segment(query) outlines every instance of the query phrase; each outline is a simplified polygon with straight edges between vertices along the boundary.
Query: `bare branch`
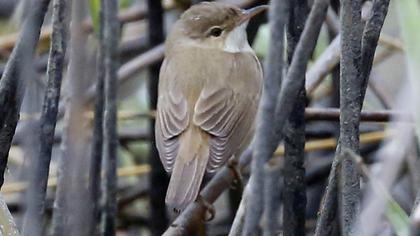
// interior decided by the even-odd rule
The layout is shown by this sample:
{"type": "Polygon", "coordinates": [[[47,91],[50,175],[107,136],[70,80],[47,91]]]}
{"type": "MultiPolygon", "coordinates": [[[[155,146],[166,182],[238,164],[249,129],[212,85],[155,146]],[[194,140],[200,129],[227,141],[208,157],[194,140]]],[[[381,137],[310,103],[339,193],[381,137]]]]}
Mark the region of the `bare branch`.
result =
{"type": "MultiPolygon", "coordinates": [[[[367,81],[373,61],[374,52],[368,52],[362,50],[375,50],[376,44],[371,42],[375,39],[378,40],[377,34],[379,34],[381,29],[376,29],[368,28],[374,26],[382,26],[386,13],[386,8],[384,13],[374,13],[368,22],[366,27],[370,30],[365,32],[364,37],[369,37],[366,39],[362,39],[361,18],[361,1],[343,1],[341,11],[342,35],[346,35],[341,39],[342,45],[341,74],[341,93],[340,100],[341,106],[340,125],[340,141],[341,147],[349,149],[357,153],[359,148],[359,131],[360,113],[367,85],[367,81]],[[363,61],[363,65],[359,65],[360,61],[363,61]],[[368,47],[374,45],[374,48],[368,47]]],[[[342,222],[342,235],[352,234],[352,229],[356,216],[360,192],[359,185],[359,178],[353,162],[348,156],[343,154],[339,145],[334,161],[329,178],[328,186],[321,207],[321,215],[318,219],[316,233],[315,235],[329,235],[331,227],[330,226],[335,215],[338,197],[337,189],[338,187],[337,177],[340,157],[343,157],[341,166],[342,184],[341,198],[343,203],[341,212],[343,213],[342,222]]],[[[374,5],[382,5],[384,3],[380,0],[374,2],[374,5]]],[[[372,9],[385,9],[378,6],[374,6],[372,9]]]]}
{"type": "Polygon", "coordinates": [[[22,31],[17,44],[13,51],[11,56],[8,61],[4,72],[0,81],[0,188],[3,184],[4,180],[4,174],[7,164],[8,154],[19,117],[19,113],[25,87],[25,82],[29,75],[29,69],[35,50],[36,45],[39,39],[40,31],[50,0],[42,0],[37,2],[33,2],[33,9],[31,10],[24,23],[22,31]]]}
{"type": "Polygon", "coordinates": [[[104,34],[104,9],[101,7],[99,11],[99,27],[97,36],[99,43],[97,54],[96,86],[94,100],[93,131],[90,166],[89,169],[89,187],[88,189],[90,197],[91,211],[91,220],[88,231],[90,235],[99,235],[101,217],[103,209],[101,203],[101,193],[102,177],[101,179],[103,156],[103,121],[104,113],[105,93],[104,88],[105,68],[104,53],[105,55],[104,34]]]}
{"type": "Polygon", "coordinates": [[[371,71],[375,53],[378,42],[380,35],[388,10],[390,0],[375,0],[372,7],[372,12],[371,16],[368,20],[364,29],[362,43],[361,53],[362,53],[361,71],[362,89],[361,87],[362,98],[364,98],[366,91],[366,87],[368,86],[369,76],[371,71]]]}
{"type": "Polygon", "coordinates": [[[42,235],[42,228],[45,210],[45,203],[47,184],[50,166],[52,148],[54,141],[54,134],[57,121],[57,117],[60,94],[61,84],[63,75],[64,61],[65,57],[68,25],[67,22],[68,7],[65,0],[54,0],[53,5],[53,17],[52,21],[53,27],[52,38],[48,62],[48,77],[47,88],[45,93],[43,109],[41,113],[39,134],[40,148],[34,160],[34,169],[33,174],[27,195],[28,201],[28,206],[24,218],[23,235],[42,235]]]}
{"type": "Polygon", "coordinates": [[[104,63],[105,70],[104,89],[104,95],[103,132],[103,147],[102,158],[105,176],[102,182],[103,204],[104,210],[101,218],[102,222],[101,229],[101,235],[115,235],[115,224],[117,212],[117,150],[118,146],[117,125],[117,83],[118,53],[117,51],[119,39],[119,26],[117,18],[118,8],[118,0],[102,0],[101,5],[103,9],[103,29],[104,63]]]}
{"type": "MultiPolygon", "coordinates": [[[[284,130],[284,139],[285,155],[283,173],[284,177],[283,200],[283,235],[305,235],[306,196],[305,169],[304,165],[305,151],[305,113],[306,101],[305,78],[305,74],[301,74],[303,82],[291,113],[284,130]]],[[[307,0],[303,1],[290,1],[290,12],[288,29],[287,34],[288,38],[287,45],[289,64],[291,61],[297,44],[305,25],[306,20],[310,9],[307,0]]],[[[274,211],[269,209],[278,207],[280,201],[278,199],[273,206],[267,206],[265,211],[274,211]]],[[[275,214],[267,218],[272,218],[273,226],[277,218],[275,214]]],[[[270,229],[273,231],[266,235],[275,235],[274,229],[270,229]]],[[[272,186],[278,186],[274,183],[271,183],[272,186]]]]}
{"type": "MultiPolygon", "coordinates": [[[[160,236],[164,232],[168,225],[169,221],[166,210],[165,200],[167,185],[168,187],[168,176],[159,159],[159,155],[155,141],[155,121],[152,117],[149,122],[149,131],[151,140],[150,145],[150,150],[148,160],[152,170],[150,174],[149,184],[153,187],[150,192],[150,204],[151,208],[150,212],[151,226],[151,232],[152,236],[160,236]]],[[[157,106],[159,73],[163,54],[163,46],[155,46],[160,44],[164,41],[163,16],[163,10],[161,2],[162,1],[148,0],[147,3],[149,11],[148,15],[149,19],[148,29],[149,33],[149,47],[155,47],[152,52],[156,51],[154,62],[149,64],[148,72],[149,72],[148,90],[149,94],[149,103],[150,109],[155,110],[157,106]],[[161,52],[162,57],[159,57],[161,52]]],[[[124,69],[130,70],[130,65],[127,65],[124,69]]]]}
{"type": "Polygon", "coordinates": [[[264,178],[265,174],[264,167],[265,163],[270,159],[279,141],[272,127],[272,123],[275,118],[276,101],[280,90],[280,86],[283,75],[283,67],[284,61],[283,56],[284,46],[283,42],[284,34],[284,30],[288,16],[288,8],[289,2],[286,0],[275,0],[270,3],[269,19],[271,31],[270,40],[270,47],[267,64],[267,69],[264,80],[263,92],[259,108],[253,154],[254,157],[251,164],[252,180],[250,188],[250,199],[246,207],[246,214],[243,235],[257,235],[259,225],[263,212],[264,202],[264,178]]]}
{"type": "Polygon", "coordinates": [[[361,71],[361,44],[363,27],[361,19],[361,14],[362,0],[345,0],[341,2],[341,15],[340,17],[342,34],[341,41],[341,49],[342,53],[340,61],[340,138],[338,150],[338,155],[342,158],[341,162],[340,181],[339,185],[340,193],[339,199],[341,212],[341,217],[342,235],[353,235],[352,227],[357,217],[359,204],[360,194],[359,174],[353,161],[350,157],[342,152],[343,149],[349,149],[359,154],[359,134],[360,112],[360,106],[363,100],[360,93],[362,84],[360,79],[361,71]]]}

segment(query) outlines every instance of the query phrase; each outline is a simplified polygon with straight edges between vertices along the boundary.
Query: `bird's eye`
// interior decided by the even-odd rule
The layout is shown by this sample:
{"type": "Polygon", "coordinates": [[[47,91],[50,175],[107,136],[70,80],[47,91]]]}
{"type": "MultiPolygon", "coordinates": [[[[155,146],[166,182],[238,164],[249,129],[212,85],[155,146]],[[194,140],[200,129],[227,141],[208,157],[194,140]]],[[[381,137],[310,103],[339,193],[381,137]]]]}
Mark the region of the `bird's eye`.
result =
{"type": "Polygon", "coordinates": [[[223,30],[219,27],[213,27],[210,31],[210,35],[214,37],[218,37],[222,34],[223,30]]]}

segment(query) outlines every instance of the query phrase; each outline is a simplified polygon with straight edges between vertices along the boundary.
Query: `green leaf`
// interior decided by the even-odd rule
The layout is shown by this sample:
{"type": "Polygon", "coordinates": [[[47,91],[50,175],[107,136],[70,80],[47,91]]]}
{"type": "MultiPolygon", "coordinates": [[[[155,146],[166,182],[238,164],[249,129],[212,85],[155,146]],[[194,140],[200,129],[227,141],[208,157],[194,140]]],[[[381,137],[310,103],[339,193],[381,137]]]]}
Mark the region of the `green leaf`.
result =
{"type": "MultiPolygon", "coordinates": [[[[93,29],[96,35],[99,32],[100,16],[101,0],[89,0],[89,8],[92,21],[93,29]]],[[[130,7],[133,2],[133,0],[120,0],[119,3],[119,9],[124,9],[130,7]]]]}
{"type": "Polygon", "coordinates": [[[89,0],[89,8],[92,21],[93,29],[96,34],[97,35],[98,35],[99,29],[99,25],[100,21],[99,17],[101,5],[101,0],[89,0]]]}
{"type": "Polygon", "coordinates": [[[270,36],[270,32],[268,24],[264,24],[260,26],[256,36],[255,40],[253,44],[253,49],[254,49],[257,56],[263,58],[267,55],[268,51],[269,40],[270,36]]]}
{"type": "Polygon", "coordinates": [[[392,199],[388,199],[388,202],[386,207],[385,214],[387,218],[393,227],[395,231],[398,236],[409,236],[410,234],[410,221],[408,216],[405,212],[399,205],[396,201],[391,198],[392,199]]]}
{"type": "Polygon", "coordinates": [[[325,50],[328,47],[329,43],[328,37],[328,33],[325,29],[321,29],[321,31],[318,39],[317,42],[314,52],[314,58],[318,58],[325,50]]]}
{"type": "Polygon", "coordinates": [[[120,0],[119,3],[119,8],[122,9],[128,8],[133,2],[133,0],[120,0]]]}

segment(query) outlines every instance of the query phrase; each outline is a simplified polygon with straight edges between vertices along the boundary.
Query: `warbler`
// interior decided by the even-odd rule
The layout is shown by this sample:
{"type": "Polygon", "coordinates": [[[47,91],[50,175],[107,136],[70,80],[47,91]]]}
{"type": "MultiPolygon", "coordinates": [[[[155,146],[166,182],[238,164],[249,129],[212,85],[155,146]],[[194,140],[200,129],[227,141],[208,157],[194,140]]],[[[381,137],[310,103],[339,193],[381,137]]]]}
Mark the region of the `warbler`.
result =
{"type": "Polygon", "coordinates": [[[186,10],[172,28],[165,43],[165,57],[160,70],[160,74],[155,134],[157,147],[161,161],[166,171],[172,172],[166,197],[166,204],[175,209],[182,210],[197,197],[204,174],[213,172],[225,164],[229,158],[238,157],[250,143],[254,132],[254,125],[261,93],[263,77],[261,65],[253,50],[249,45],[246,33],[247,24],[252,17],[265,10],[268,6],[260,6],[247,10],[243,10],[235,6],[216,2],[204,2],[193,6],[186,10]]]}

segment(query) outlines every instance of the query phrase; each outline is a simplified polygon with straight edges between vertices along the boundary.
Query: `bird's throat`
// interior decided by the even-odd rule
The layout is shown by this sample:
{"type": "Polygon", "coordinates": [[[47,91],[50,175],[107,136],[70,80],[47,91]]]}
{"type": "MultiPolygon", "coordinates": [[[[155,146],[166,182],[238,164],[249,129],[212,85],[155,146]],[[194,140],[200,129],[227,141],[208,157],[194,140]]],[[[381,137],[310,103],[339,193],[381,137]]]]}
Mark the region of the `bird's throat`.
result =
{"type": "Polygon", "coordinates": [[[224,51],[232,53],[249,52],[253,52],[253,51],[248,42],[247,38],[246,29],[248,22],[244,22],[244,23],[238,26],[230,32],[229,33],[226,38],[223,49],[224,51]]]}

